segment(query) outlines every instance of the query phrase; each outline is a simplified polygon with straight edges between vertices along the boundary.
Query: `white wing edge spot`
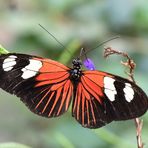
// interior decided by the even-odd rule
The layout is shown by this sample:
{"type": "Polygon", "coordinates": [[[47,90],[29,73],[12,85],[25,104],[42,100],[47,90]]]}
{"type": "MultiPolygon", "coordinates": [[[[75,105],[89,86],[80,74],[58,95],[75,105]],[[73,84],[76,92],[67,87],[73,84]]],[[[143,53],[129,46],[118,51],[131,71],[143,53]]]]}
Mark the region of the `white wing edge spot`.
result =
{"type": "Polygon", "coordinates": [[[17,56],[11,55],[10,56],[6,58],[3,62],[2,66],[4,71],[11,71],[9,70],[13,69],[14,65],[16,65],[16,61],[14,60],[18,57],[17,56]]]}
{"type": "Polygon", "coordinates": [[[125,98],[127,102],[131,102],[133,100],[134,96],[134,89],[133,91],[132,87],[130,83],[125,83],[125,88],[123,90],[125,94],[124,93],[125,97],[125,98]]]}

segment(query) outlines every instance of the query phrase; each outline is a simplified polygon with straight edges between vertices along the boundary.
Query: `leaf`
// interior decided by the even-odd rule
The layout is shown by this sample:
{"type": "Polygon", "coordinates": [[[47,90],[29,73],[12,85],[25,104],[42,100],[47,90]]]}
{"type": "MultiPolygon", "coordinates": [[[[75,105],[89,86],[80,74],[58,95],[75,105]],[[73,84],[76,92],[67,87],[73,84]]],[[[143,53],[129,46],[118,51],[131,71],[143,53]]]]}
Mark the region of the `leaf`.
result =
{"type": "Polygon", "coordinates": [[[1,43],[0,46],[0,54],[5,54],[10,53],[3,47],[2,47],[1,43]]]}
{"type": "Polygon", "coordinates": [[[0,148],[32,148],[30,147],[22,144],[11,142],[7,142],[9,143],[2,143],[0,144],[0,148]]]}

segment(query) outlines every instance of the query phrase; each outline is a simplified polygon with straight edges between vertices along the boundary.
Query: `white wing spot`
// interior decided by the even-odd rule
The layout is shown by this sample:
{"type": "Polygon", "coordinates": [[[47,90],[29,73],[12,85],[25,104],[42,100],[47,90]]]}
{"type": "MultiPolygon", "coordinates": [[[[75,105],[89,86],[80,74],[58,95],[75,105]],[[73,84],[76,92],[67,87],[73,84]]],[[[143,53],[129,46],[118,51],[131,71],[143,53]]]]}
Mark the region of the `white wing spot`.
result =
{"type": "Polygon", "coordinates": [[[133,100],[134,96],[134,89],[133,91],[132,87],[130,83],[125,83],[125,88],[123,90],[125,94],[125,98],[127,102],[131,102],[133,100]]]}
{"type": "Polygon", "coordinates": [[[11,55],[9,57],[4,60],[2,66],[4,71],[9,71],[13,69],[14,65],[16,65],[16,60],[17,56],[11,55]]]}
{"type": "Polygon", "coordinates": [[[104,77],[104,92],[110,101],[115,101],[115,95],[117,94],[116,89],[114,85],[115,80],[112,78],[108,77],[104,77]]]}
{"type": "Polygon", "coordinates": [[[14,59],[18,57],[14,55],[10,55],[9,58],[13,58],[14,59]]]}
{"type": "Polygon", "coordinates": [[[29,65],[25,66],[27,67],[22,68],[21,72],[22,70],[23,72],[23,73],[21,77],[24,79],[27,79],[32,77],[36,75],[41,67],[42,67],[42,62],[37,60],[31,59],[28,61],[30,62],[29,65]]]}

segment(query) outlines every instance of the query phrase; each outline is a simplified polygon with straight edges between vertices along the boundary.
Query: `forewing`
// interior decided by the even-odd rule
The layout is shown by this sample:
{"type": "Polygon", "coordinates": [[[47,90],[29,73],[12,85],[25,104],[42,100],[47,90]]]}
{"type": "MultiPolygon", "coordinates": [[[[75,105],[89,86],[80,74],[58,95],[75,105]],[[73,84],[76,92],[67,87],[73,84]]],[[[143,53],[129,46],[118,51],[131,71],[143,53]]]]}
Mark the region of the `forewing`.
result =
{"type": "Polygon", "coordinates": [[[125,120],[134,118],[138,117],[142,115],[147,111],[148,107],[148,100],[147,96],[143,91],[143,90],[129,80],[108,73],[97,71],[84,71],[78,84],[74,94],[73,109],[73,115],[80,124],[85,127],[92,128],[97,128],[105,125],[105,124],[109,123],[114,120],[125,120]]]}
{"type": "Polygon", "coordinates": [[[70,104],[73,90],[73,86],[70,80],[69,79],[69,68],[65,66],[64,65],[52,60],[23,54],[15,54],[11,53],[13,54],[1,55],[0,58],[0,87],[6,91],[17,96],[21,98],[21,99],[27,106],[31,111],[42,116],[49,117],[55,117],[60,115],[65,112],[68,108],[70,104]]]}

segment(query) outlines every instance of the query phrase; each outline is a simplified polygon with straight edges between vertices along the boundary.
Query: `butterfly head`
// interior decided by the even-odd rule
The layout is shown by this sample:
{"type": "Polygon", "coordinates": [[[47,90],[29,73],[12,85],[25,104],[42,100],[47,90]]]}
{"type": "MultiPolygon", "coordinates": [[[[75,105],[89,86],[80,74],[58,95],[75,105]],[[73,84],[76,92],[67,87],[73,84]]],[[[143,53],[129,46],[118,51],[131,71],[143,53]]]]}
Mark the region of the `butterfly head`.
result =
{"type": "Polygon", "coordinates": [[[73,68],[80,69],[82,65],[82,61],[78,58],[77,59],[73,59],[72,63],[73,67],[73,68]]]}

